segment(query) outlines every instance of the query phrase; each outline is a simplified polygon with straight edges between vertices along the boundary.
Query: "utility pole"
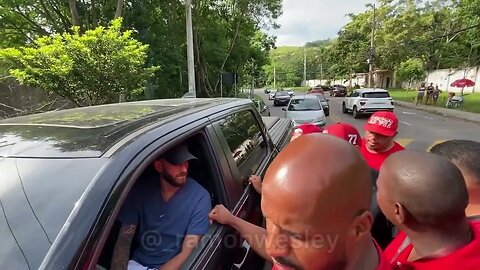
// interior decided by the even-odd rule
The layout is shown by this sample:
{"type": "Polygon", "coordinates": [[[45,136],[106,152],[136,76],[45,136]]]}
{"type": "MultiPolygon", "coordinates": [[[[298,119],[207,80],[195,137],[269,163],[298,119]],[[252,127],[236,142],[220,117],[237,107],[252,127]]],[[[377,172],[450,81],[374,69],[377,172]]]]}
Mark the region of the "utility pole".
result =
{"type": "Polygon", "coordinates": [[[188,74],[188,78],[189,92],[194,94],[195,97],[197,97],[196,89],[195,84],[195,78],[194,61],[193,38],[192,16],[191,5],[191,0],[186,0],[186,23],[187,45],[187,52],[188,74]]]}
{"type": "Polygon", "coordinates": [[[373,62],[375,47],[375,38],[376,18],[376,7],[374,3],[373,5],[373,13],[372,26],[371,43],[369,55],[369,87],[372,88],[373,86],[373,62]]]}
{"type": "Polygon", "coordinates": [[[303,86],[306,86],[307,85],[306,76],[306,66],[307,68],[306,63],[306,49],[304,46],[304,75],[303,82],[303,86]]]}

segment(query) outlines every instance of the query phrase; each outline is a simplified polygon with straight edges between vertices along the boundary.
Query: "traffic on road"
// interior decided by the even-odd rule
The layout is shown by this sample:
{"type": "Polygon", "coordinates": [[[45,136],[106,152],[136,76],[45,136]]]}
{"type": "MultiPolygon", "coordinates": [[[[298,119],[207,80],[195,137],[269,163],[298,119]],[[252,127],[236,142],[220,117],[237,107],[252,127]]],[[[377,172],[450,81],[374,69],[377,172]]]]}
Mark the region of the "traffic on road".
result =
{"type": "MultiPolygon", "coordinates": [[[[395,140],[408,149],[417,150],[427,150],[439,143],[453,139],[478,140],[480,132],[480,125],[462,120],[399,106],[394,106],[389,103],[392,98],[386,98],[388,109],[394,111],[399,120],[399,125],[398,133],[395,140]]],[[[329,115],[326,119],[326,126],[335,123],[342,122],[351,124],[361,131],[368,119],[368,115],[359,116],[357,120],[352,114],[352,112],[344,113],[342,106],[344,102],[348,102],[349,97],[330,97],[327,91],[325,95],[329,105],[329,115]]],[[[271,116],[286,117],[286,112],[281,109],[284,107],[275,107],[264,92],[263,90],[256,90],[255,93],[263,98],[270,109],[271,116]]],[[[305,92],[295,92],[295,96],[302,96],[305,92]]],[[[379,91],[379,95],[383,95],[384,91],[379,91]]]]}

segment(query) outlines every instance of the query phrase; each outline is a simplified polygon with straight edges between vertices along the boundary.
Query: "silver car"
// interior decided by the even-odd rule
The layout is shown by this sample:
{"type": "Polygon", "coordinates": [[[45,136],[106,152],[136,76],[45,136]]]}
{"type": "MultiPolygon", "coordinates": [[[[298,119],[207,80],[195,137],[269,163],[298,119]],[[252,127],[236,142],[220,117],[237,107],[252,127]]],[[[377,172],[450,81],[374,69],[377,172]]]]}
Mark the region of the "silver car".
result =
{"type": "Polygon", "coordinates": [[[286,112],[285,116],[293,121],[294,127],[304,123],[310,123],[314,124],[318,126],[324,126],[326,123],[326,117],[322,106],[319,99],[314,95],[305,95],[301,96],[296,96],[291,99],[287,107],[282,109],[286,112]]]}
{"type": "Polygon", "coordinates": [[[313,95],[317,97],[320,101],[321,104],[324,111],[325,116],[329,116],[330,109],[329,102],[328,104],[329,99],[326,98],[324,94],[320,93],[313,93],[308,95],[313,95]]]}

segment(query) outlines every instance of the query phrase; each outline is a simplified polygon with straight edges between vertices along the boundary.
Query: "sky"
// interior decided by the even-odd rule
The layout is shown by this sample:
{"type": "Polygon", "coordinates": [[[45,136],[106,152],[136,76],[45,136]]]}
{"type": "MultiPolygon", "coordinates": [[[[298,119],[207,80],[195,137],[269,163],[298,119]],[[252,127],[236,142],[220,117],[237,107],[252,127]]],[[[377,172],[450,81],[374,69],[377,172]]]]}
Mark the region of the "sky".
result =
{"type": "Polygon", "coordinates": [[[277,36],[277,46],[302,46],[307,42],[331,38],[335,37],[339,31],[349,20],[346,14],[351,13],[358,13],[366,10],[365,4],[376,2],[373,0],[283,0],[283,13],[276,23],[281,25],[280,29],[267,31],[268,33],[277,36]]]}

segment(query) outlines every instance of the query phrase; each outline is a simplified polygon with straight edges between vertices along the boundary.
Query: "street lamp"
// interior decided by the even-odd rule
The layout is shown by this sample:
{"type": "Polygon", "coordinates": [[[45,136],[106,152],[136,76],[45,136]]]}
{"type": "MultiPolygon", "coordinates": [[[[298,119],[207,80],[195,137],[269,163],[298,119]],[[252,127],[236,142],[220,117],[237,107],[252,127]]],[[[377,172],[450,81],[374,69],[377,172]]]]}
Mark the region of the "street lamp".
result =
{"type": "Polygon", "coordinates": [[[196,89],[195,84],[195,78],[194,61],[193,38],[192,16],[191,5],[191,0],[186,0],[185,4],[186,6],[186,24],[187,46],[187,53],[188,75],[188,89],[190,93],[197,97],[196,89]]]}

